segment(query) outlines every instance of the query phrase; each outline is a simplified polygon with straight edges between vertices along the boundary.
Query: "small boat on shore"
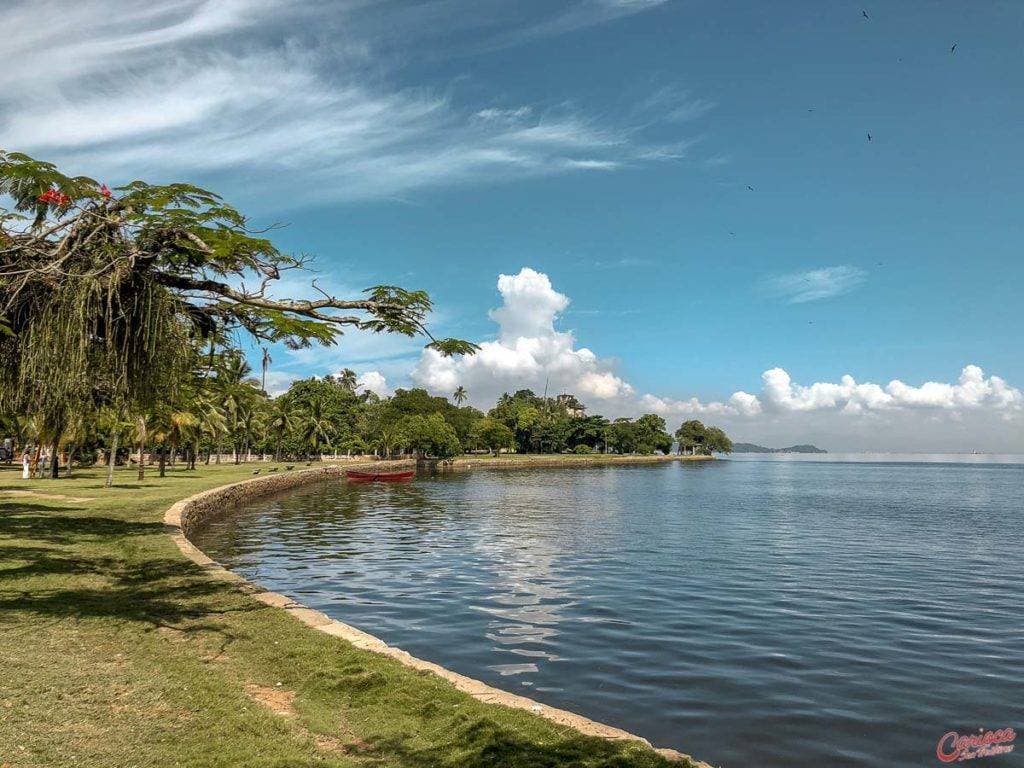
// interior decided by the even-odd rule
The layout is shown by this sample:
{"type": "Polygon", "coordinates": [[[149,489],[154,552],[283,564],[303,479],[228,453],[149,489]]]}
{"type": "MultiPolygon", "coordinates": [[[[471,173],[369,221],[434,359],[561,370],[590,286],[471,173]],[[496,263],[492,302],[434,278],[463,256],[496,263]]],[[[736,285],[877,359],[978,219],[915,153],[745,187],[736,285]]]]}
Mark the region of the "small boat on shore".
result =
{"type": "Polygon", "coordinates": [[[388,472],[365,472],[353,470],[346,470],[347,479],[352,482],[398,482],[411,480],[415,475],[415,470],[408,470],[388,472]]]}

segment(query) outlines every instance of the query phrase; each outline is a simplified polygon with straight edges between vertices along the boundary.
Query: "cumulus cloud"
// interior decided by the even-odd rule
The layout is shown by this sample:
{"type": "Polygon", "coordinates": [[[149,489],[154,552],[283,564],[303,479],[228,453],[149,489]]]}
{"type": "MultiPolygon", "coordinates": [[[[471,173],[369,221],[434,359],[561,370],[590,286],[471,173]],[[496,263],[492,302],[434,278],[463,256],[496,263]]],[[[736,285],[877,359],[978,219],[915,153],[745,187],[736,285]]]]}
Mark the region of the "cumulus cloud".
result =
{"type": "Polygon", "coordinates": [[[866,281],[867,273],[862,269],[850,266],[833,266],[778,276],[764,280],[762,286],[767,292],[785,300],[792,305],[831,298],[845,294],[857,288],[866,281]]]}
{"type": "Polygon", "coordinates": [[[377,370],[371,370],[358,375],[357,380],[357,388],[372,392],[382,397],[391,394],[391,390],[387,383],[386,377],[377,370]]]}
{"type": "Polygon", "coordinates": [[[1024,393],[997,376],[986,376],[981,368],[975,365],[963,367],[957,383],[927,382],[915,387],[897,379],[883,386],[869,382],[858,383],[851,375],[844,375],[839,382],[816,382],[806,386],[794,383],[789,373],[782,368],[773,368],[762,373],[762,388],[760,396],[737,390],[726,402],[702,402],[696,398],[681,400],[646,395],[640,400],[643,405],[660,414],[702,414],[753,417],[770,414],[830,411],[851,414],[900,410],[974,411],[984,409],[1011,415],[1024,410],[1024,393]]]}
{"type": "Polygon", "coordinates": [[[725,402],[712,401],[704,403],[695,397],[684,400],[661,397],[650,394],[643,395],[639,401],[643,409],[665,416],[756,416],[762,413],[762,404],[756,396],[741,391],[735,393],[725,402]]]}
{"type": "Polygon", "coordinates": [[[546,274],[524,267],[516,275],[499,275],[497,286],[504,303],[488,314],[499,326],[498,340],[483,342],[477,355],[460,358],[445,358],[432,350],[425,350],[412,374],[414,381],[432,391],[447,394],[460,385],[466,388],[474,402],[483,403],[490,402],[503,392],[527,387],[541,392],[547,383],[550,392],[571,391],[581,396],[603,401],[631,395],[634,389],[613,371],[611,362],[599,359],[590,349],[577,347],[574,333],[555,329],[556,318],[569,307],[569,298],[555,290],[546,274]]]}
{"type": "Polygon", "coordinates": [[[780,368],[771,369],[762,375],[764,403],[769,408],[785,411],[839,410],[851,413],[905,409],[975,410],[985,408],[1000,411],[1014,412],[1024,409],[1024,394],[997,376],[986,376],[981,368],[975,365],[968,365],[962,369],[957,383],[927,382],[915,387],[897,379],[884,386],[872,383],[859,383],[850,375],[844,375],[838,383],[819,382],[806,386],[794,384],[786,371],[780,368]]]}
{"type": "Polygon", "coordinates": [[[654,412],[671,422],[688,418],[706,419],[729,428],[731,433],[750,438],[775,435],[787,443],[817,438],[831,445],[840,439],[849,447],[869,447],[884,439],[890,447],[922,449],[955,432],[958,440],[981,442],[990,434],[1007,444],[1014,444],[999,424],[1024,415],[1024,393],[998,376],[988,375],[976,364],[964,367],[955,383],[930,381],[915,385],[895,378],[886,384],[859,381],[847,374],[835,382],[796,383],[785,369],[776,367],[762,373],[760,392],[737,391],[724,400],[681,399],[639,392],[616,372],[613,360],[602,358],[586,347],[579,347],[573,332],[557,330],[557,322],[570,306],[570,298],[553,287],[548,276],[528,267],[513,275],[499,275],[497,286],[503,303],[488,314],[500,329],[496,340],[483,342],[478,355],[462,358],[444,358],[429,349],[423,352],[412,374],[413,382],[438,394],[448,395],[460,385],[466,387],[472,402],[486,407],[503,392],[526,387],[541,392],[547,382],[550,393],[573,392],[595,411],[611,417],[654,412]]]}

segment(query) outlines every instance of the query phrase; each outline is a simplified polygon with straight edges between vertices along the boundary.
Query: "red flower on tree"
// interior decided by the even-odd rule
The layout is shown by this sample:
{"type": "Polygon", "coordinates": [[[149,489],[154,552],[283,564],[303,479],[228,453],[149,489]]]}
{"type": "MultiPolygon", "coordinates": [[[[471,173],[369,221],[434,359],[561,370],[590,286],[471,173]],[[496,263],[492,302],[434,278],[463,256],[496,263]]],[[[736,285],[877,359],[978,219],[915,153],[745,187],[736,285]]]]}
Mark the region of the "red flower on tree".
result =
{"type": "Polygon", "coordinates": [[[38,201],[59,206],[64,206],[71,202],[71,198],[57,189],[55,188],[51,188],[37,197],[38,201]]]}

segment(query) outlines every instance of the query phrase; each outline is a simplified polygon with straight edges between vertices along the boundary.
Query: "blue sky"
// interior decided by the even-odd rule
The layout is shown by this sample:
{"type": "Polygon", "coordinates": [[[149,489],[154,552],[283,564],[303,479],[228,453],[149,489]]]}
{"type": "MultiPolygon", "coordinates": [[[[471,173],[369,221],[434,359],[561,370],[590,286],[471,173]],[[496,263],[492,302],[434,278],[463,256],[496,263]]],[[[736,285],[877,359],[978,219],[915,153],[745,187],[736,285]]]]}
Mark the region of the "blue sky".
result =
{"type": "Polygon", "coordinates": [[[275,239],[285,249],[315,254],[323,283],[340,292],[388,281],[429,290],[438,303],[437,331],[496,344],[492,365],[446,368],[421,357],[417,343],[356,338],[336,349],[296,355],[274,349],[273,382],[352,366],[382,388],[463,380],[481,404],[505,383],[577,389],[591,408],[614,416],[657,407],[671,422],[693,415],[725,423],[739,438],[787,442],[815,439],[835,449],[886,444],[920,451],[952,445],[1024,451],[1018,386],[1024,385],[1019,299],[1024,279],[1020,129],[1024,121],[1024,6],[1012,2],[770,3],[657,0],[334,2],[162,0],[125,4],[121,17],[110,19],[99,1],[4,4],[0,25],[15,32],[0,44],[0,143],[106,178],[196,179],[217,189],[264,221],[287,221],[275,239]],[[536,349],[528,351],[487,313],[504,304],[530,315],[536,349]],[[776,398],[767,373],[778,367],[802,388],[776,398]],[[524,266],[549,280],[521,279],[498,294],[498,275],[522,276],[524,266]],[[729,405],[738,390],[758,397],[758,413],[729,405]],[[883,398],[842,384],[845,374],[878,386],[883,398]],[[893,379],[924,395],[894,395],[893,379]],[[985,371],[978,377],[959,378],[969,364],[985,371]]]}

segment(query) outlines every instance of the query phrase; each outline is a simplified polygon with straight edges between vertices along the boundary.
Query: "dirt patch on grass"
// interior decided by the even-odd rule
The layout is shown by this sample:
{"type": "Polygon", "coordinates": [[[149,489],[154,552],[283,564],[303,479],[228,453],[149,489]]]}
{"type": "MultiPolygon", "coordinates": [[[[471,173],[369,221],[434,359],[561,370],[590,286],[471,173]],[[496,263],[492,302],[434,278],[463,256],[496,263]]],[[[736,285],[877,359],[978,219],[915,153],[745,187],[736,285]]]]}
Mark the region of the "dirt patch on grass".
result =
{"type": "Polygon", "coordinates": [[[270,687],[248,684],[245,688],[245,692],[251,698],[267,707],[276,714],[285,717],[295,717],[294,705],[295,693],[279,687],[270,687]]]}
{"type": "MultiPolygon", "coordinates": [[[[372,746],[358,737],[343,719],[336,735],[320,734],[313,734],[299,723],[295,723],[298,731],[308,738],[311,737],[318,751],[328,753],[367,756],[375,750],[372,746]]],[[[247,695],[281,717],[293,718],[297,715],[294,708],[295,692],[279,687],[271,687],[252,684],[247,684],[244,689],[247,695]]]]}
{"type": "Polygon", "coordinates": [[[346,724],[342,723],[337,736],[332,735],[318,734],[314,735],[314,742],[318,751],[353,755],[369,756],[374,752],[373,746],[356,736],[346,724]]]}

